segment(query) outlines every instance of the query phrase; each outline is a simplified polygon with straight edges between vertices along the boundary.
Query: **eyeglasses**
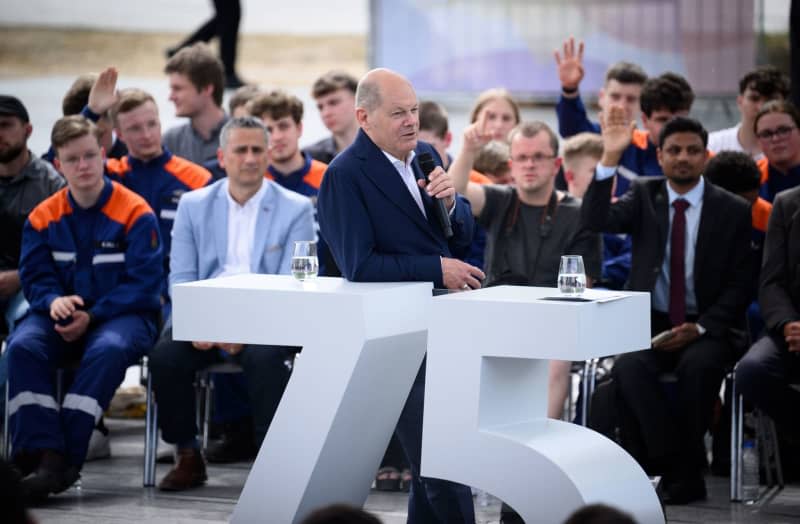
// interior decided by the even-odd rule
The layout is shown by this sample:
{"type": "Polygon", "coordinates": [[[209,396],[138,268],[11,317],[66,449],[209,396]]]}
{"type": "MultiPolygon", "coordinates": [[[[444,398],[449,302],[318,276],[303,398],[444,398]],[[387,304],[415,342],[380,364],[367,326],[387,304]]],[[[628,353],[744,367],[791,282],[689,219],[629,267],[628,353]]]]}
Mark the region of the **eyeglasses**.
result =
{"type": "Polygon", "coordinates": [[[512,157],[512,161],[519,163],[524,163],[528,161],[535,163],[541,163],[556,158],[556,155],[546,155],[539,153],[532,155],[519,155],[512,157]]]}
{"type": "Polygon", "coordinates": [[[755,134],[758,139],[768,141],[774,138],[784,138],[788,136],[797,127],[785,126],[780,126],[773,130],[769,129],[763,130],[755,134]]]}

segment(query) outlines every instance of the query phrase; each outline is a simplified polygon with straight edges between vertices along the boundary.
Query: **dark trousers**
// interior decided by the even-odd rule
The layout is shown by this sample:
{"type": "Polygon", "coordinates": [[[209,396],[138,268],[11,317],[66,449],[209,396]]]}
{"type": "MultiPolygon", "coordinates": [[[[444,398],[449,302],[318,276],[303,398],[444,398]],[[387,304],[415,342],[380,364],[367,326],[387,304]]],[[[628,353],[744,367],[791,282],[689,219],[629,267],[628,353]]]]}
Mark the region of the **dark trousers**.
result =
{"type": "Polygon", "coordinates": [[[192,441],[198,433],[195,417],[195,393],[193,385],[196,372],[230,357],[243,368],[252,408],[255,442],[260,445],[275,413],[290,375],[290,370],[285,361],[293,358],[298,348],[246,345],[239,354],[231,357],[216,349],[201,351],[194,348],[190,342],[173,341],[171,329],[167,329],[151,352],[149,359],[149,370],[152,375],[153,385],[159,412],[158,419],[164,441],[174,444],[183,444],[192,441]]]}
{"type": "Polygon", "coordinates": [[[460,484],[438,479],[420,477],[422,429],[425,383],[425,362],[423,362],[401,413],[396,430],[396,435],[405,453],[412,472],[412,480],[408,503],[408,524],[463,523],[473,524],[475,520],[473,501],[470,488],[460,484]]]}
{"type": "Polygon", "coordinates": [[[789,352],[784,341],[776,339],[768,335],[761,338],[755,343],[737,365],[735,377],[737,390],[749,401],[769,415],[778,425],[787,429],[795,435],[800,435],[800,421],[797,416],[797,407],[800,403],[800,393],[789,386],[800,381],[800,354],[789,352]]]}
{"type": "Polygon", "coordinates": [[[216,36],[220,38],[220,57],[223,63],[226,75],[234,75],[237,50],[239,25],[241,18],[241,8],[239,0],[213,0],[215,11],[214,16],[198,29],[183,42],[180,46],[188,46],[199,41],[207,42],[216,36]]]}
{"type": "MultiPolygon", "coordinates": [[[[731,362],[731,350],[728,342],[706,334],[676,352],[666,352],[650,349],[622,355],[617,358],[612,372],[623,400],[637,422],[638,435],[634,436],[644,445],[644,456],[638,457],[644,469],[653,474],[665,474],[678,477],[698,475],[707,465],[703,436],[709,427],[713,412],[713,406],[726,370],[731,362]],[[666,373],[674,373],[678,380],[673,384],[664,384],[659,378],[666,373]]],[[[652,319],[652,330],[654,334],[670,328],[667,316],[654,311],[652,319]]]]}

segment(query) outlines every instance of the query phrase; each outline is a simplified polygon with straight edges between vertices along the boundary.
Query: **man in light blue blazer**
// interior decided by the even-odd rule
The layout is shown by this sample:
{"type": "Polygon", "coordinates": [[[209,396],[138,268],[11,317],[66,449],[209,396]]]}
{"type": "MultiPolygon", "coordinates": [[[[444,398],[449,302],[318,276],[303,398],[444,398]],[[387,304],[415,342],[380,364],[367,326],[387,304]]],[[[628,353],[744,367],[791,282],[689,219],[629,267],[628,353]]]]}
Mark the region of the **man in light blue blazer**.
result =
{"type": "MultiPolygon", "coordinates": [[[[287,190],[264,178],[268,162],[268,133],[259,119],[248,117],[230,120],[221,131],[219,161],[229,176],[210,186],[182,195],[172,233],[170,286],[179,283],[244,273],[289,274],[294,241],[313,240],[315,236],[312,203],[305,197],[287,190]]],[[[285,362],[292,360],[297,348],[243,346],[239,344],[215,344],[200,341],[188,342],[174,341],[169,326],[150,355],[150,370],[159,407],[159,423],[164,441],[177,445],[176,465],[159,484],[161,490],[178,491],[201,485],[208,479],[197,436],[193,382],[196,371],[216,362],[231,359],[243,366],[252,409],[256,445],[260,445],[275,412],[289,377],[290,369],[285,362]]]]}

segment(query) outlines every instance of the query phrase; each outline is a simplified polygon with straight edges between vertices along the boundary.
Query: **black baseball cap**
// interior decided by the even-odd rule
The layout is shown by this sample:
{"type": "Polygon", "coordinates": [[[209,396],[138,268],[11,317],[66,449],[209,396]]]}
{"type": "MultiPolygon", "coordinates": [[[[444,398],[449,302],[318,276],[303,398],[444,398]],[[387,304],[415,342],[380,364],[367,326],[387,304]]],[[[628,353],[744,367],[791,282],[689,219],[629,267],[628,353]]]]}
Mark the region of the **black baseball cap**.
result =
{"type": "Polygon", "coordinates": [[[29,115],[25,107],[19,99],[10,95],[0,95],[0,115],[17,117],[25,123],[29,123],[29,115]]]}

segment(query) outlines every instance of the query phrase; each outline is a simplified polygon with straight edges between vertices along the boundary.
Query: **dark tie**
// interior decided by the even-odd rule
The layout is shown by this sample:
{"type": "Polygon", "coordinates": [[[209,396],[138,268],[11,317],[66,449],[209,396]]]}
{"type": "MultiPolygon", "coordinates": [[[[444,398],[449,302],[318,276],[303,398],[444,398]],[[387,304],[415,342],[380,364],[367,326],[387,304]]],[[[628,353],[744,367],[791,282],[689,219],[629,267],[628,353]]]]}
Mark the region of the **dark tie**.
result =
{"type": "Polygon", "coordinates": [[[685,211],[689,206],[689,202],[684,199],[676,199],[672,205],[675,210],[672,223],[670,246],[671,250],[670,273],[669,317],[673,326],[681,325],[685,320],[686,300],[685,277],[685,255],[686,223],[685,211]]]}

